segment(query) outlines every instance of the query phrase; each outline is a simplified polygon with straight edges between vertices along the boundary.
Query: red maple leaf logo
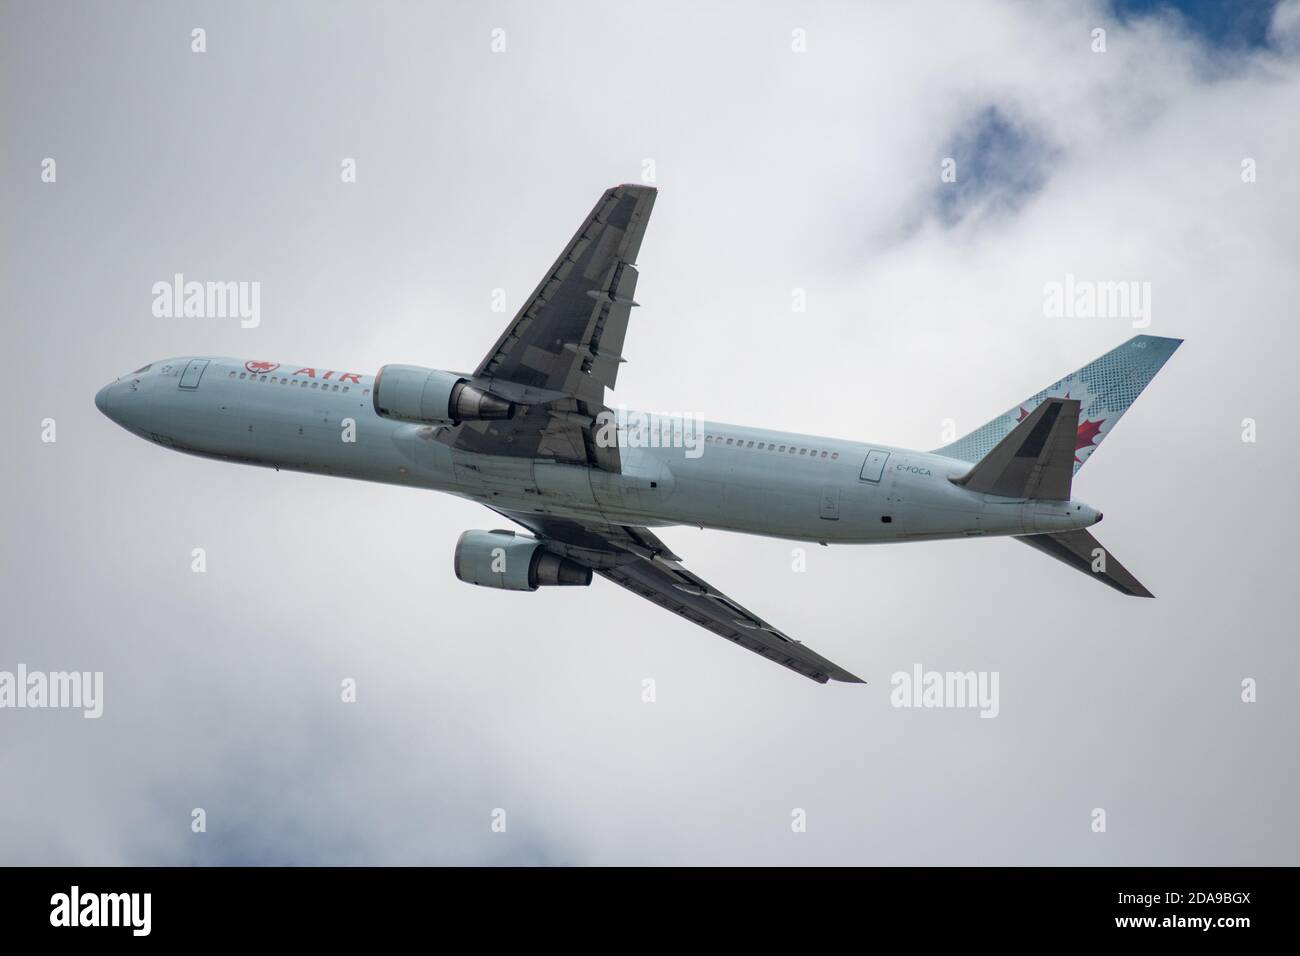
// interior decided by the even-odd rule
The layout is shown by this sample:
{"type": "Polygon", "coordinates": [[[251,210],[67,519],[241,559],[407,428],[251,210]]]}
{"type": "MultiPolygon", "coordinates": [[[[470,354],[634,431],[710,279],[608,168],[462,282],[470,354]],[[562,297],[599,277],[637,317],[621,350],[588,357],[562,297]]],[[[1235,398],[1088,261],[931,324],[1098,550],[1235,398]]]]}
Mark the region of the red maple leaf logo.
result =
{"type": "Polygon", "coordinates": [[[1075,461],[1079,462],[1077,451],[1082,448],[1094,446],[1094,440],[1098,435],[1104,420],[1094,422],[1086,420],[1079,423],[1076,437],[1075,456],[1075,461]]]}
{"type": "Polygon", "coordinates": [[[245,367],[249,372],[256,373],[273,371],[279,367],[279,363],[275,363],[267,361],[249,361],[245,363],[245,367]]]}

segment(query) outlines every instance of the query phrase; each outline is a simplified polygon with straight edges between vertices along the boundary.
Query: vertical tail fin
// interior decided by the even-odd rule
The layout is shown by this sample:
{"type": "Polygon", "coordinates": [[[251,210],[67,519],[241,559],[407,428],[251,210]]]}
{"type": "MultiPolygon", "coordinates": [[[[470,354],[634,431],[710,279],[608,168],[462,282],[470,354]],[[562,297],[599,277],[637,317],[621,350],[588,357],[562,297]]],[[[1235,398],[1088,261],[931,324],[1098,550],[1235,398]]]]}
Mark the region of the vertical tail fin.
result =
{"type": "Polygon", "coordinates": [[[1048,397],[1076,399],[1080,404],[1073,468],[1075,474],[1181,343],[1181,339],[1139,335],[1025,400],[1016,407],[951,444],[934,450],[937,453],[976,464],[1048,397]]]}

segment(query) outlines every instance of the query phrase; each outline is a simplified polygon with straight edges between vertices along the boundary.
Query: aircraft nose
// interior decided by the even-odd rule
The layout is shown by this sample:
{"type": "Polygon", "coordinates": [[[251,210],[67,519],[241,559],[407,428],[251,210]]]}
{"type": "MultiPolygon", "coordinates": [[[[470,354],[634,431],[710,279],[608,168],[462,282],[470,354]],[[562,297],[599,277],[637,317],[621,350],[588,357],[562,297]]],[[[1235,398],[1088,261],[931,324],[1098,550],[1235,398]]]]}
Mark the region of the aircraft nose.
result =
{"type": "Polygon", "coordinates": [[[117,403],[113,387],[115,383],[111,383],[101,388],[95,395],[95,404],[99,411],[111,419],[115,420],[114,415],[114,408],[117,403]]]}

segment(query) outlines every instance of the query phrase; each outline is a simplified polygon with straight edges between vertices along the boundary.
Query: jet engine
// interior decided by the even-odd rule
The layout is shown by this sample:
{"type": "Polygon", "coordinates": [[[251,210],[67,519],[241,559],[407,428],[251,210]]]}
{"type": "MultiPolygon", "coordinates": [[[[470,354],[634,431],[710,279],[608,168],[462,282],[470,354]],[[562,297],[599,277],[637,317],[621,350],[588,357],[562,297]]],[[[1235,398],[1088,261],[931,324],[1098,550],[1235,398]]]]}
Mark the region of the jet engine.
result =
{"type": "Polygon", "coordinates": [[[593,574],[590,568],[547,550],[539,540],[504,530],[485,531],[471,530],[463,533],[457,543],[454,556],[454,569],[458,579],[471,584],[502,589],[532,591],[542,586],[590,586],[593,574]]]}
{"type": "Polygon", "coordinates": [[[465,421],[510,419],[514,413],[514,404],[477,387],[464,377],[450,372],[413,366],[389,364],[382,367],[375,378],[372,397],[376,413],[382,417],[423,424],[458,424],[465,421]]]}

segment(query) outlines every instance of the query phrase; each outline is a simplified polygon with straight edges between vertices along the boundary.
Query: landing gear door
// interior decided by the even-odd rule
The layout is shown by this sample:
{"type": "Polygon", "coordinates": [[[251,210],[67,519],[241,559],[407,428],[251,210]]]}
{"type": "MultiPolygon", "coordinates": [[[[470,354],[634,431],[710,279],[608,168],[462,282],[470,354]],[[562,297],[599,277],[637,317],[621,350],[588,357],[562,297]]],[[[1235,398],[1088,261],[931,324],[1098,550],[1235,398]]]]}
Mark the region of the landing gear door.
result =
{"type": "Polygon", "coordinates": [[[209,363],[207,359],[193,359],[187,365],[179,381],[179,388],[184,389],[196,389],[205,370],[209,363]]]}
{"type": "Polygon", "coordinates": [[[885,464],[889,456],[889,452],[878,450],[871,450],[868,454],[861,471],[860,478],[865,481],[880,482],[885,464]]]}

